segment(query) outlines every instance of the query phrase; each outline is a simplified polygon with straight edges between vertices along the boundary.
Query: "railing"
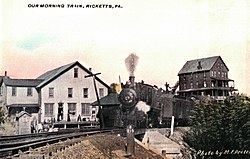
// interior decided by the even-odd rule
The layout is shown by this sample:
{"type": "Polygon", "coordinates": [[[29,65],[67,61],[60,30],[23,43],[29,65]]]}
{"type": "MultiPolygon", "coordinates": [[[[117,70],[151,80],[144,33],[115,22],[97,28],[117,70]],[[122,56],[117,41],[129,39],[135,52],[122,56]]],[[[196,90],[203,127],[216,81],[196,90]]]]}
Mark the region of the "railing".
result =
{"type": "Polygon", "coordinates": [[[224,96],[210,96],[210,98],[215,100],[222,101],[223,101],[228,97],[224,96]]]}

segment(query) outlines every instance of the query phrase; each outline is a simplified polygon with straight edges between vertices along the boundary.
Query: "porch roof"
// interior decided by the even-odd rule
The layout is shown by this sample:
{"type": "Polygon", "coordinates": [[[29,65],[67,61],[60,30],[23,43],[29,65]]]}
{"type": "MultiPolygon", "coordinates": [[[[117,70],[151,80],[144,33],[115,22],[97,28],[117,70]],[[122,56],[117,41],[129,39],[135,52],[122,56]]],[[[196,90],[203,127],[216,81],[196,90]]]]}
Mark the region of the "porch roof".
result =
{"type": "Polygon", "coordinates": [[[17,107],[40,107],[40,105],[38,104],[10,104],[12,105],[8,105],[6,106],[12,108],[17,107]]]}

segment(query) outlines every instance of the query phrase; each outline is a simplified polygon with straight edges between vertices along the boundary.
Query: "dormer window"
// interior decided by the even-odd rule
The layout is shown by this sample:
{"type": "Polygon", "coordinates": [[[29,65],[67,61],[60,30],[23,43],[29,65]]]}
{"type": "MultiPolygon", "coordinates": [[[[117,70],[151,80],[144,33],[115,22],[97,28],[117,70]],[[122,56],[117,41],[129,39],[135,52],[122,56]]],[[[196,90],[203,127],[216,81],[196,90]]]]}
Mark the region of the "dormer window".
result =
{"type": "Polygon", "coordinates": [[[198,66],[197,67],[199,70],[202,69],[201,62],[202,61],[198,61],[198,66]]]}

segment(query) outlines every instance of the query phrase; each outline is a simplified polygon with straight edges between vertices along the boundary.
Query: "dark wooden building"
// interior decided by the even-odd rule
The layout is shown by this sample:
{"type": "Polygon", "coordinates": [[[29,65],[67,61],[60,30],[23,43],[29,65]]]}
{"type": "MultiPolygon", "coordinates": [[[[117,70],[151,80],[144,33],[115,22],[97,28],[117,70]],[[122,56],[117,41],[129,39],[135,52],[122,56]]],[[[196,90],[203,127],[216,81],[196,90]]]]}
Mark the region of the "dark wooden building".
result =
{"type": "MultiPolygon", "coordinates": [[[[113,92],[100,99],[100,105],[102,106],[102,110],[104,121],[105,128],[106,127],[120,127],[121,125],[121,110],[120,108],[121,104],[118,99],[118,94],[115,92],[113,92]]],[[[98,106],[98,102],[96,100],[95,102],[90,105],[94,106],[98,106]]]]}
{"type": "Polygon", "coordinates": [[[229,80],[228,74],[229,70],[228,68],[220,56],[215,56],[211,57],[187,61],[178,74],[179,78],[179,90],[178,92],[180,96],[188,97],[197,96],[206,96],[212,98],[216,100],[224,100],[226,96],[229,96],[232,92],[237,90],[234,87],[234,80],[230,79],[229,80]]]}

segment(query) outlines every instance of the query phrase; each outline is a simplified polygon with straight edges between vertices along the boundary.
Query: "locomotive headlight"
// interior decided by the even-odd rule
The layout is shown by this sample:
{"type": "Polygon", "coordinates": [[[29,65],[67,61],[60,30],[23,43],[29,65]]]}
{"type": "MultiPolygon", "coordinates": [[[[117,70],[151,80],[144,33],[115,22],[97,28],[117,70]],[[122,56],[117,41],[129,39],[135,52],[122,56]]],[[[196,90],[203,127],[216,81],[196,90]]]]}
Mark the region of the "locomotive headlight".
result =
{"type": "Polygon", "coordinates": [[[137,95],[135,91],[136,90],[134,90],[130,88],[126,88],[122,90],[119,96],[119,101],[123,104],[121,105],[127,109],[130,109],[136,105],[138,101],[137,95]]]}

